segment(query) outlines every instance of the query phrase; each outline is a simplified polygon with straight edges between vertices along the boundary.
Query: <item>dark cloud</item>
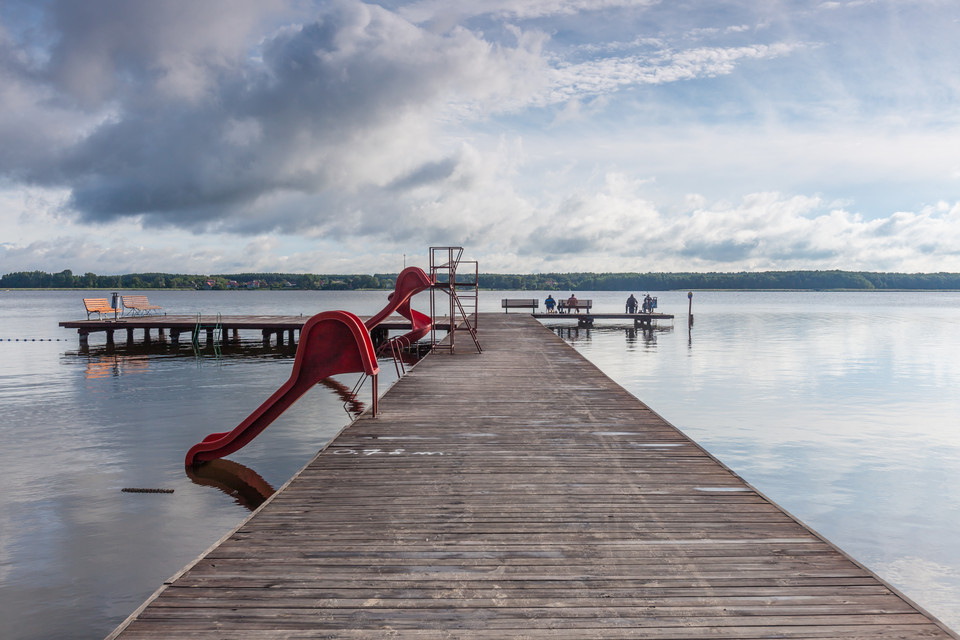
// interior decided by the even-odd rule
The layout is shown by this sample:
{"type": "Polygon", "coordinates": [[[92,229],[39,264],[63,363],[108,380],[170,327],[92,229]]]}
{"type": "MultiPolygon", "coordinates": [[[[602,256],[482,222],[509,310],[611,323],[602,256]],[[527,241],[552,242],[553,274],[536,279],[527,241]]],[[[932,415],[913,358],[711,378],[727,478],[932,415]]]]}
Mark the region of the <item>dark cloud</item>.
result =
{"type": "Polygon", "coordinates": [[[392,182],[389,186],[390,189],[404,191],[409,189],[431,184],[442,181],[450,177],[453,173],[457,166],[457,161],[453,157],[439,161],[425,163],[410,173],[392,182]]]}
{"type": "MultiPolygon", "coordinates": [[[[384,9],[348,0],[330,3],[309,22],[283,26],[254,46],[255,27],[263,28],[268,12],[253,2],[112,2],[101,0],[81,3],[51,2],[45,26],[54,41],[46,56],[34,55],[35,69],[4,65],[34,99],[89,118],[82,135],[29,137],[18,130],[0,128],[0,166],[5,176],[72,191],[69,204],[85,222],[107,222],[135,216],[148,225],[172,225],[203,231],[228,225],[256,232],[323,226],[342,212],[318,207],[305,217],[302,204],[254,219],[242,219],[268,197],[293,193],[317,197],[329,191],[355,192],[366,185],[390,184],[390,190],[402,191],[450,177],[458,161],[417,159],[416,150],[402,147],[405,121],[426,122],[450,97],[451,86],[474,85],[473,94],[483,95],[484,57],[492,54],[485,42],[464,31],[445,36],[428,33],[384,9]],[[226,30],[219,22],[223,17],[237,32],[226,30]],[[33,152],[38,144],[51,151],[33,152]]],[[[0,49],[4,59],[22,59],[27,38],[20,37],[21,50],[0,49]]]]}

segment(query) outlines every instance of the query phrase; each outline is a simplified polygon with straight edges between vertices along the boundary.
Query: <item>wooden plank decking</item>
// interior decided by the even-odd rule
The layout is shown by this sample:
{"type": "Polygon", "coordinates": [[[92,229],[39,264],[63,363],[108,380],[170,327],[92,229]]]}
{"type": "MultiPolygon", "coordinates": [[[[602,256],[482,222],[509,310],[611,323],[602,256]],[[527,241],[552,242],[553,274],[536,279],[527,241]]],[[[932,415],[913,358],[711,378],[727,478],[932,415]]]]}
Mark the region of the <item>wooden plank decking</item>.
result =
{"type": "Polygon", "coordinates": [[[114,635],[120,638],[670,638],[957,638],[881,581],[764,498],[526,314],[488,314],[479,319],[484,352],[430,355],[382,398],[379,418],[361,417],[235,531],[167,585],[114,635]]]}

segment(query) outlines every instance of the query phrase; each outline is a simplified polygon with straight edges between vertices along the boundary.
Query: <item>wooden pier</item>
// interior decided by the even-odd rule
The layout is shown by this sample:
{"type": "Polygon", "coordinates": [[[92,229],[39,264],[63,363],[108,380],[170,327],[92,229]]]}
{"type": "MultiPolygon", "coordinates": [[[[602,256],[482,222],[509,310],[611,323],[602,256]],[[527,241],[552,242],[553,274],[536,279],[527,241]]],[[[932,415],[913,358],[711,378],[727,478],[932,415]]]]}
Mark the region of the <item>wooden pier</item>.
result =
{"type": "MultiPolygon", "coordinates": [[[[146,315],[88,320],[60,321],[60,327],[77,329],[81,348],[89,345],[89,334],[103,332],[108,345],[114,344],[116,332],[126,333],[127,344],[135,341],[135,331],[141,332],[143,342],[148,343],[155,340],[164,341],[168,334],[171,344],[179,344],[181,334],[187,333],[192,339],[195,333],[205,336],[207,345],[214,342],[216,333],[220,332],[222,341],[239,340],[239,331],[259,331],[265,346],[272,344],[283,345],[286,337],[287,344],[294,344],[301,328],[310,316],[280,316],[254,315],[228,316],[206,315],[201,317],[186,315],[146,315]]],[[[404,318],[396,317],[376,326],[372,336],[377,343],[386,337],[390,330],[410,330],[410,322],[404,318]]],[[[449,327],[448,321],[436,323],[439,330],[446,331],[449,327]]]]}
{"type": "Polygon", "coordinates": [[[480,319],[482,351],[429,355],[381,398],[379,417],[361,416],[232,533],[169,581],[109,637],[114,638],[574,638],[959,638],[863,567],[775,505],[605,375],[528,314],[486,314],[480,319]]]}

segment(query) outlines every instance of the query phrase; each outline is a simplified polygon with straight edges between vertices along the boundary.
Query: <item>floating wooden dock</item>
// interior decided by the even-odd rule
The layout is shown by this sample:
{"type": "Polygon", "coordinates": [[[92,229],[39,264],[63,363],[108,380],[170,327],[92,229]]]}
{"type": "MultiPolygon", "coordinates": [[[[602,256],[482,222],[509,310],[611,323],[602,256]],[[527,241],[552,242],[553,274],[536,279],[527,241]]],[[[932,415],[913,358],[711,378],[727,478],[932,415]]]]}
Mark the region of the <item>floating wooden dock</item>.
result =
{"type": "MultiPolygon", "coordinates": [[[[114,344],[115,332],[125,333],[128,344],[134,342],[135,331],[141,331],[143,341],[149,343],[154,339],[165,340],[168,334],[171,344],[178,344],[182,333],[204,335],[208,344],[215,340],[215,333],[220,331],[222,341],[239,340],[239,331],[259,331],[265,346],[275,341],[277,345],[283,345],[285,335],[288,344],[294,344],[299,331],[310,316],[241,315],[231,316],[206,315],[201,317],[186,315],[146,315],[86,320],[62,321],[58,323],[60,327],[77,329],[81,347],[87,346],[90,333],[105,333],[107,345],[114,344]]],[[[410,330],[410,323],[405,318],[395,317],[377,326],[372,335],[378,343],[391,330],[410,330]]],[[[450,324],[445,321],[436,324],[439,330],[446,331],[450,324]]]]}
{"type": "Polygon", "coordinates": [[[232,533],[167,583],[109,637],[114,638],[569,638],[954,638],[958,637],[859,564],[764,497],[526,314],[484,314],[480,321],[483,352],[429,355],[381,398],[379,418],[360,417],[232,533]]]}

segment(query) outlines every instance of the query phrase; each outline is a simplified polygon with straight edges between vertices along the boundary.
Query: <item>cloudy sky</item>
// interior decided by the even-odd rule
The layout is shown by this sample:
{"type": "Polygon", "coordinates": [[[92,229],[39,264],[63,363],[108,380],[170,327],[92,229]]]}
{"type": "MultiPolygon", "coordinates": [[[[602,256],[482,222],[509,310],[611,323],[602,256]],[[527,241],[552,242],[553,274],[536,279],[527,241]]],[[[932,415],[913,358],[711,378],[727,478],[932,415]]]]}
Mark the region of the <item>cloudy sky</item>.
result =
{"type": "Polygon", "coordinates": [[[350,0],[4,0],[0,5],[0,273],[29,270],[119,273],[146,271],[213,273],[249,271],[380,273],[423,262],[430,245],[462,245],[486,272],[843,269],[890,271],[960,271],[960,3],[950,0],[392,0],[366,3],[350,0]]]}

